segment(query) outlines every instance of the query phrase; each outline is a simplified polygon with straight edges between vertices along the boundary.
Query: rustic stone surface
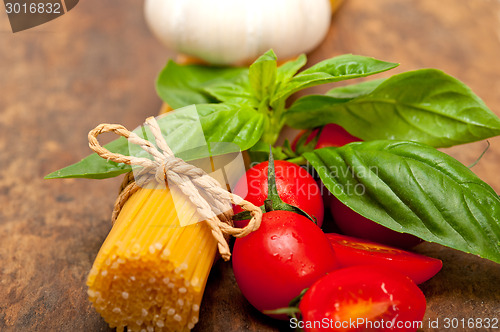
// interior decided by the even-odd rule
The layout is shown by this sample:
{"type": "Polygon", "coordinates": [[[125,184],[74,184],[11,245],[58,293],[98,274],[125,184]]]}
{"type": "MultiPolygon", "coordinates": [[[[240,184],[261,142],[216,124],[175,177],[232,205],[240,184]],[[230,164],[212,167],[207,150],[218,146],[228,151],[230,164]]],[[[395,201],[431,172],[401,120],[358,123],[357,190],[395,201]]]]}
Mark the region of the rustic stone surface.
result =
{"type": "MultiPolygon", "coordinates": [[[[100,246],[110,228],[109,217],[120,180],[41,180],[45,174],[74,162],[88,154],[86,133],[101,122],[120,122],[131,129],[159,110],[160,104],[154,90],[154,78],[171,53],[164,50],[148,32],[142,16],[142,3],[131,0],[116,2],[84,0],[68,14],[43,26],[15,34],[10,33],[6,12],[0,12],[0,85],[2,92],[0,99],[0,239],[0,331],[108,331],[106,324],[92,309],[86,297],[85,279],[100,246]]],[[[402,63],[393,73],[424,67],[439,68],[467,83],[496,113],[500,115],[500,63],[500,2],[491,0],[407,0],[380,0],[376,1],[348,0],[336,15],[327,39],[310,57],[313,63],[329,56],[345,53],[361,54],[402,63]]],[[[436,245],[424,244],[416,250],[444,260],[444,268],[436,277],[421,286],[428,300],[426,319],[500,317],[500,265],[436,245]]],[[[257,313],[242,297],[238,290],[229,264],[218,261],[212,272],[207,288],[197,331],[279,330],[286,328],[257,313]]],[[[481,162],[472,169],[500,193],[500,179],[497,173],[500,160],[500,138],[490,139],[492,146],[481,162]]],[[[480,155],[486,143],[479,142],[446,150],[466,164],[470,164],[480,155]]]]}

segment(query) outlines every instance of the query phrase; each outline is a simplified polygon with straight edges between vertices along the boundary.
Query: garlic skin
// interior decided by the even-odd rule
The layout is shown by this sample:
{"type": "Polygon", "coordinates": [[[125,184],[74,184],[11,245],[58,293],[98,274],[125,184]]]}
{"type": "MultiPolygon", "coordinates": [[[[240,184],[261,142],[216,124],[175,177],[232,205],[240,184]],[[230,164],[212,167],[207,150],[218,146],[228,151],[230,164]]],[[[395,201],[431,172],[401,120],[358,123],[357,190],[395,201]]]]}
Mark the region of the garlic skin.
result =
{"type": "Polygon", "coordinates": [[[272,48],[280,60],[284,60],[312,50],[323,40],[329,28],[331,17],[330,0],[165,0],[145,0],[145,17],[150,28],[157,38],[169,48],[180,53],[196,57],[213,64],[226,65],[233,64],[248,64],[265,52],[272,48]]]}

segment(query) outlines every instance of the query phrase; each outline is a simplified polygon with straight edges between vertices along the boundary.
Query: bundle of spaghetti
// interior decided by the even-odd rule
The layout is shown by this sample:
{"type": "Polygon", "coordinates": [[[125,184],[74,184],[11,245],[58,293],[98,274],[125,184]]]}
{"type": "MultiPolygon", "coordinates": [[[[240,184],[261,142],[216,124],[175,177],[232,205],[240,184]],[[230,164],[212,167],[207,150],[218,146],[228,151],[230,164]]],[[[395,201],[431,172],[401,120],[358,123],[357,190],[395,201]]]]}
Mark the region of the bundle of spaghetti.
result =
{"type": "Polygon", "coordinates": [[[218,249],[223,259],[229,260],[230,252],[225,235],[240,237],[245,236],[259,227],[262,215],[260,208],[221,188],[220,184],[203,171],[175,157],[166,143],[155,118],[148,118],[146,122],[154,136],[157,146],[119,125],[101,124],[89,133],[89,145],[100,157],[117,162],[142,167],[137,173],[137,178],[126,186],[118,198],[113,215],[114,224],[96,258],[87,280],[89,299],[108,324],[118,330],[147,332],[158,331],[189,331],[197,323],[203,292],[218,249]],[[128,139],[130,143],[137,144],[155,159],[126,156],[111,152],[99,144],[97,136],[105,132],[113,132],[128,139]],[[253,215],[248,225],[241,229],[233,228],[230,222],[231,203],[239,205],[253,215]],[[171,179],[173,186],[167,185],[171,179]]]}
{"type": "Polygon", "coordinates": [[[99,252],[88,277],[88,295],[94,306],[110,326],[122,332],[126,325],[129,331],[183,331],[192,329],[198,321],[198,315],[203,293],[208,276],[216,254],[217,244],[207,224],[199,220],[194,206],[185,196],[164,186],[157,185],[151,188],[141,188],[130,197],[122,208],[114,225],[99,252]],[[177,207],[182,205],[182,209],[175,209],[174,200],[177,207]]]}

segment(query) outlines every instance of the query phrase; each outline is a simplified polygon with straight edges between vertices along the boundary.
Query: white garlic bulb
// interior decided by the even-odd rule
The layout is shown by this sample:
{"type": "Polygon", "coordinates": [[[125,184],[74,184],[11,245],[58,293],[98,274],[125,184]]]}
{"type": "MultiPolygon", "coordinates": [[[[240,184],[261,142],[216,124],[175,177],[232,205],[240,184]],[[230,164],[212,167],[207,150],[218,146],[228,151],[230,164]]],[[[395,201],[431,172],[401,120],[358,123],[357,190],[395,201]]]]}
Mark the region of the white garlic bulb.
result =
{"type": "Polygon", "coordinates": [[[272,48],[280,59],[287,59],[312,50],[324,39],[330,25],[331,13],[329,0],[165,0],[145,0],[145,18],[151,30],[167,47],[180,53],[196,57],[214,64],[238,64],[249,63],[268,50],[272,48]]]}

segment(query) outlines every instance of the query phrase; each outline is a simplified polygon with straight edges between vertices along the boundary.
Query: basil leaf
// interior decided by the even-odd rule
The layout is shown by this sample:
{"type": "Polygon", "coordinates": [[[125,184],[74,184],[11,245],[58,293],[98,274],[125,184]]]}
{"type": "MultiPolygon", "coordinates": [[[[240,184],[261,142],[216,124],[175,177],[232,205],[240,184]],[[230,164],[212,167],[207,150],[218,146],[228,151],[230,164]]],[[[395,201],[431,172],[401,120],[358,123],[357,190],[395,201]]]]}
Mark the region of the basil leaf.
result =
{"type": "Polygon", "coordinates": [[[323,84],[372,75],[395,68],[399,64],[377,60],[373,58],[348,54],[335,57],[321,62],[300,73],[294,77],[284,86],[277,92],[271,102],[274,103],[280,100],[284,100],[292,94],[303,89],[317,85],[323,84]]]}
{"type": "MultiPolygon", "coordinates": [[[[122,163],[117,163],[103,159],[96,154],[93,153],[79,162],[53,172],[45,176],[44,179],[71,178],[84,178],[101,179],[115,177],[130,171],[131,167],[129,165],[122,163]]],[[[121,137],[104,146],[106,148],[110,151],[121,154],[128,154],[129,148],[127,140],[121,137]]]]}
{"type": "Polygon", "coordinates": [[[266,99],[266,97],[270,98],[274,92],[275,85],[276,81],[277,69],[277,59],[275,53],[271,50],[259,57],[250,67],[249,70],[249,79],[252,90],[257,100],[261,101],[266,99]]]}
{"type": "Polygon", "coordinates": [[[370,93],[351,100],[327,96],[312,95],[301,98],[294,103],[286,114],[286,124],[296,128],[311,128],[330,123],[336,123],[342,126],[351,134],[364,140],[389,139],[418,141],[436,147],[444,147],[476,141],[500,135],[500,120],[466,85],[454,78],[438,70],[424,69],[396,75],[384,81],[370,93]]]}
{"type": "Polygon", "coordinates": [[[307,58],[305,54],[300,54],[295,60],[291,60],[284,63],[278,67],[276,80],[278,85],[277,87],[286,85],[291,78],[306,64],[307,58]]]}
{"type": "Polygon", "coordinates": [[[160,98],[167,103],[174,109],[194,104],[212,103],[219,101],[202,89],[205,87],[227,83],[243,74],[249,73],[247,68],[216,67],[197,65],[180,65],[170,60],[165,67],[160,73],[156,82],[156,90],[160,98]]]}
{"type": "Polygon", "coordinates": [[[352,143],[340,148],[326,148],[303,154],[316,170],[325,186],[342,202],[360,214],[380,224],[396,231],[413,234],[427,241],[434,242],[483,257],[500,263],[500,200],[496,192],[465,166],[446,154],[426,145],[414,142],[394,141],[373,141],[352,143]]]}
{"type": "Polygon", "coordinates": [[[344,99],[352,99],[369,94],[371,92],[381,84],[386,79],[377,79],[363,82],[356,84],[352,84],[331,89],[325,95],[337,98],[344,99]]]}
{"type": "Polygon", "coordinates": [[[247,73],[243,73],[243,74],[235,78],[232,82],[226,83],[213,84],[202,89],[219,101],[229,103],[250,106],[257,108],[258,102],[254,95],[251,92],[251,88],[248,79],[247,73]]]}
{"type": "MultiPolygon", "coordinates": [[[[322,126],[331,123],[341,124],[348,121],[341,121],[346,117],[354,118],[357,114],[349,115],[348,110],[344,108],[352,101],[355,103],[356,99],[350,98],[340,98],[324,95],[307,95],[296,100],[284,115],[286,124],[294,128],[301,129],[309,129],[322,126]]],[[[362,122],[362,118],[361,115],[357,122],[362,122]]],[[[346,130],[349,130],[346,125],[343,125],[346,130]]]]}
{"type": "MultiPolygon", "coordinates": [[[[248,149],[258,141],[263,133],[265,117],[252,108],[229,104],[204,104],[184,108],[158,118],[158,123],[168,144],[177,157],[190,161],[208,156],[208,149],[211,149],[211,155],[216,155],[233,152],[235,148],[227,144],[216,144],[220,142],[227,142],[236,144],[242,150],[248,149]]],[[[117,176],[132,170],[131,166],[102,159],[94,153],[77,163],[47,175],[45,179],[64,178],[85,178],[102,179],[117,176]]],[[[134,156],[147,158],[150,156],[146,152],[136,146],[130,145],[125,138],[120,138],[104,146],[110,151],[130,156],[131,152],[134,156]]],[[[140,126],[135,132],[142,137],[149,137],[148,131],[140,126]]]]}
{"type": "MultiPolygon", "coordinates": [[[[296,60],[291,60],[286,62],[280,66],[279,66],[277,70],[276,83],[275,91],[280,91],[283,87],[287,85],[292,77],[306,64],[307,58],[305,54],[302,54],[295,59],[296,60]]],[[[270,104],[271,108],[275,110],[278,109],[284,108],[285,100],[278,99],[274,99],[270,104]]]]}

